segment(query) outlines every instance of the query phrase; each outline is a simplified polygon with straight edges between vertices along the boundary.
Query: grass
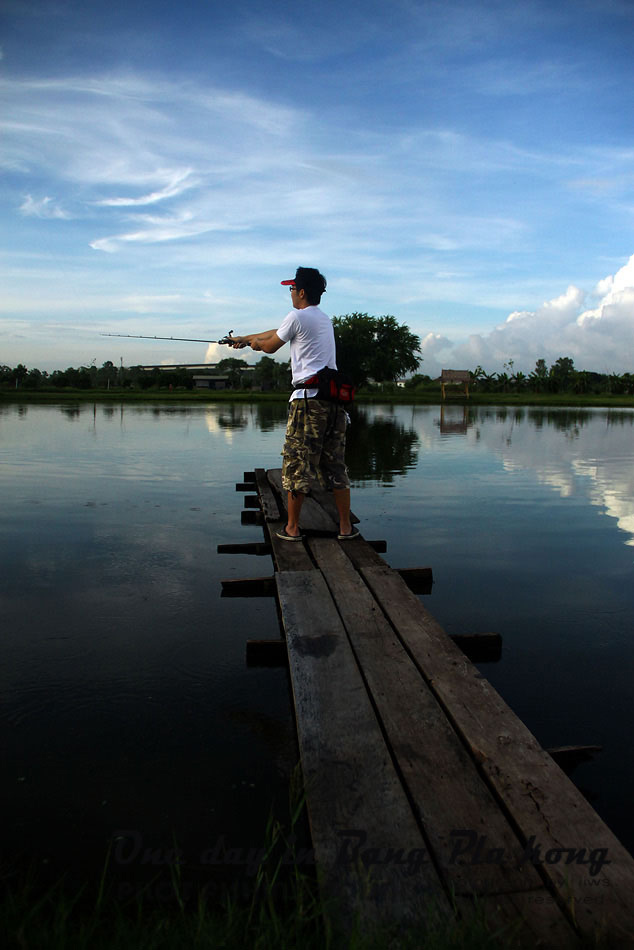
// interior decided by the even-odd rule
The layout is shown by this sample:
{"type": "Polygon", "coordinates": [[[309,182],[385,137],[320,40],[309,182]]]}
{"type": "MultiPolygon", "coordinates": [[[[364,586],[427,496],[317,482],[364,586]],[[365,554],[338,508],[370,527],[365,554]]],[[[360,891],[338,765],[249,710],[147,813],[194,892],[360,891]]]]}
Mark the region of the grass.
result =
{"type": "Polygon", "coordinates": [[[4,935],[3,944],[7,950],[119,950],[244,950],[375,950],[475,950],[503,947],[507,950],[515,946],[511,929],[499,934],[491,933],[483,918],[468,921],[443,921],[438,915],[430,914],[431,922],[403,930],[395,925],[386,925],[367,932],[354,923],[344,931],[332,927],[314,882],[301,873],[283,884],[275,879],[275,871],[263,871],[248,902],[228,894],[220,906],[210,905],[202,894],[191,903],[179,900],[178,879],[174,880],[174,900],[169,907],[159,906],[139,895],[133,901],[123,902],[115,900],[104,886],[91,896],[86,889],[68,895],[61,881],[42,894],[26,885],[17,892],[9,892],[0,906],[0,927],[4,935]]]}
{"type": "MultiPolygon", "coordinates": [[[[285,392],[263,393],[259,392],[226,390],[212,393],[186,390],[112,390],[55,389],[27,390],[0,389],[0,403],[134,403],[181,403],[200,404],[241,402],[248,403],[268,402],[287,403],[289,394],[285,392]]],[[[569,393],[555,394],[533,393],[476,393],[467,400],[463,395],[448,395],[444,406],[459,405],[475,406],[486,405],[560,407],[634,408],[634,396],[609,394],[576,395],[569,393]]],[[[359,405],[371,404],[440,405],[442,401],[440,391],[431,390],[427,392],[370,392],[357,394],[355,403],[359,405]]]]}
{"type": "MultiPolygon", "coordinates": [[[[152,895],[153,879],[127,900],[118,899],[108,852],[101,875],[94,884],[73,889],[63,880],[42,888],[33,874],[23,880],[4,872],[5,896],[0,902],[0,930],[5,950],[517,950],[528,945],[519,920],[497,929],[487,922],[484,907],[475,902],[472,914],[466,920],[445,912],[436,901],[427,902],[419,920],[410,924],[388,923],[369,928],[339,912],[335,901],[324,900],[314,875],[287,860],[294,851],[295,829],[303,815],[304,795],[299,790],[300,774],[297,768],[291,780],[290,832],[286,832],[278,820],[268,819],[262,858],[247,890],[228,886],[220,899],[210,900],[205,888],[190,893],[177,863],[168,869],[169,900],[157,901],[152,895]]],[[[582,942],[580,946],[605,950],[613,945],[600,939],[582,942]]]]}
{"type": "MultiPolygon", "coordinates": [[[[178,864],[169,869],[170,900],[159,902],[151,897],[154,879],[127,901],[117,898],[116,880],[112,880],[109,853],[99,881],[74,890],[63,879],[43,889],[33,874],[21,881],[5,872],[6,894],[0,905],[0,932],[4,934],[3,945],[8,950],[216,950],[345,950],[478,950],[516,947],[514,926],[493,934],[480,912],[467,922],[443,915],[432,903],[426,907],[424,920],[407,928],[390,923],[367,930],[348,917],[337,914],[335,903],[324,901],[314,875],[288,862],[289,847],[293,851],[294,831],[304,807],[303,795],[291,809],[289,834],[277,820],[270,819],[266,830],[264,855],[247,889],[228,886],[220,899],[210,900],[204,888],[188,896],[178,864]]],[[[291,782],[291,794],[297,798],[297,777],[291,782]]]]}

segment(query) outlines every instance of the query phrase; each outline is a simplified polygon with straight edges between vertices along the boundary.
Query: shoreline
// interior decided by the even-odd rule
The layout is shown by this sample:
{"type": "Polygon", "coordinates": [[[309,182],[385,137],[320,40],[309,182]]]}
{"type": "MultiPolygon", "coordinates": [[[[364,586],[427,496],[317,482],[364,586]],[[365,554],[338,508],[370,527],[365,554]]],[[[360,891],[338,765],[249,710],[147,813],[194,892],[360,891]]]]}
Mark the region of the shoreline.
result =
{"type": "MultiPolygon", "coordinates": [[[[178,403],[193,404],[277,402],[285,404],[288,400],[288,393],[267,393],[247,391],[196,392],[190,391],[152,391],[60,389],[56,390],[16,390],[0,391],[0,405],[20,404],[91,403],[178,403]]],[[[468,399],[463,396],[453,396],[443,401],[439,392],[426,394],[364,393],[356,396],[355,405],[389,404],[400,405],[474,406],[535,407],[555,408],[560,407],[591,408],[634,408],[634,396],[597,394],[590,395],[530,393],[472,393],[468,399]]]]}

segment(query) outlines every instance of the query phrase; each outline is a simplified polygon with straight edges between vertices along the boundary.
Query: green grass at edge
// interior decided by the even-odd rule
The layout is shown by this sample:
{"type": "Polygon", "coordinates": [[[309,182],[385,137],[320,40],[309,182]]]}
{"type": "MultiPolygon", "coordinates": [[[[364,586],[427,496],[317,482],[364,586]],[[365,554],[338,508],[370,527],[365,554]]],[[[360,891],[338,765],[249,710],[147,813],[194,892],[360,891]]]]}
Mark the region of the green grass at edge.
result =
{"type": "Polygon", "coordinates": [[[126,902],[117,900],[104,888],[94,895],[83,892],[70,896],[59,883],[42,895],[26,886],[16,893],[8,892],[0,906],[0,925],[6,950],[149,950],[246,950],[345,950],[463,950],[498,949],[511,950],[517,946],[514,926],[495,933],[489,929],[482,914],[477,913],[469,922],[441,916],[431,905],[424,921],[405,928],[401,925],[387,924],[368,930],[351,921],[338,930],[319,895],[314,880],[297,875],[289,882],[281,883],[264,874],[256,884],[250,901],[239,900],[228,894],[223,904],[208,905],[203,895],[187,904],[179,900],[178,881],[174,879],[174,900],[160,906],[140,896],[126,902]]]}
{"type": "MultiPolygon", "coordinates": [[[[248,391],[226,391],[211,393],[184,391],[150,390],[140,391],[118,390],[84,390],[61,389],[57,390],[0,390],[0,404],[49,403],[174,403],[205,404],[242,402],[247,403],[270,402],[287,403],[288,393],[255,393],[248,391]]],[[[556,394],[473,393],[470,398],[453,396],[443,402],[446,407],[459,405],[474,406],[489,405],[555,407],[564,406],[606,408],[634,408],[634,396],[602,394],[592,395],[556,394]]],[[[416,394],[375,392],[358,394],[354,404],[360,405],[383,404],[406,405],[443,405],[440,394],[435,392],[416,394]]]]}

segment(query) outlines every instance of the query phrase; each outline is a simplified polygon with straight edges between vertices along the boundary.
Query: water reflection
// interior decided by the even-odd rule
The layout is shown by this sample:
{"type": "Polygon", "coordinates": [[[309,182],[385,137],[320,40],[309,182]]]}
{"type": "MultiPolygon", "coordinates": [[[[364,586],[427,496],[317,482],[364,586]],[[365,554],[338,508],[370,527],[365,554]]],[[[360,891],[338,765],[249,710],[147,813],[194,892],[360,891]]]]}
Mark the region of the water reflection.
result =
{"type": "Polygon", "coordinates": [[[474,415],[466,405],[460,406],[446,406],[443,404],[440,411],[440,419],[438,424],[441,434],[445,435],[462,434],[466,434],[468,428],[474,425],[474,415]]]}
{"type": "Polygon", "coordinates": [[[632,445],[625,449],[622,430],[634,427],[634,414],[630,412],[575,409],[548,410],[538,409],[483,409],[474,412],[478,440],[493,453],[501,457],[505,469],[509,474],[532,471],[540,482],[557,492],[560,497],[571,499],[584,497],[604,515],[615,518],[619,529],[627,533],[626,545],[634,546],[634,471],[632,445]]]}
{"type": "MultiPolygon", "coordinates": [[[[172,831],[191,835],[193,848],[224,833],[230,843],[258,844],[269,810],[271,788],[280,787],[296,756],[286,671],[246,669],[245,639],[280,635],[274,601],[220,599],[221,578],[262,573],[262,565],[215,553],[217,543],[262,539],[260,528],[241,528],[235,482],[256,465],[278,467],[288,407],[283,401],[254,404],[29,406],[0,409],[0,549],[6,552],[0,578],[5,655],[0,674],[5,693],[4,720],[9,724],[7,823],[13,849],[65,859],[80,824],[99,872],[105,843],[116,828],[138,829],[155,847],[172,845],[172,831]],[[194,786],[181,779],[196,773],[194,786]]],[[[387,537],[389,563],[401,566],[432,564],[436,581],[430,609],[451,632],[496,629],[505,637],[504,659],[492,674],[507,702],[551,745],[580,739],[605,745],[600,768],[605,768],[613,738],[613,781],[604,778],[600,792],[626,828],[631,826],[632,767],[622,759],[634,715],[631,685],[633,600],[630,545],[634,545],[633,412],[484,407],[356,407],[348,434],[348,462],[353,480],[364,483],[354,504],[367,537],[387,537]]]]}
{"type": "Polygon", "coordinates": [[[392,484],[396,475],[404,475],[407,470],[415,467],[418,456],[417,448],[419,437],[414,429],[406,426],[394,417],[381,415],[358,409],[354,413],[352,425],[348,428],[346,457],[350,476],[355,481],[375,480],[384,485],[392,484]]]}
{"type": "Polygon", "coordinates": [[[233,405],[217,413],[217,424],[220,429],[245,429],[249,424],[249,417],[246,409],[241,406],[233,405]]]}

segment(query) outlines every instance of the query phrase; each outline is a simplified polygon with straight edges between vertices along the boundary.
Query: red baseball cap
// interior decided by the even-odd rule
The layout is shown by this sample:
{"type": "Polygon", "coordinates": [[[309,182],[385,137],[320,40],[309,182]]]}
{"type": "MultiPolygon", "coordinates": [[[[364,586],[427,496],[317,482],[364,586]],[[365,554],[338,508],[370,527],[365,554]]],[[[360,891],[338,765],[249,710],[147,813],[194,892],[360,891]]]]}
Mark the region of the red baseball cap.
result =
{"type": "Polygon", "coordinates": [[[289,286],[290,285],[295,285],[296,281],[295,279],[291,279],[289,280],[285,280],[281,281],[281,285],[289,286]]]}

